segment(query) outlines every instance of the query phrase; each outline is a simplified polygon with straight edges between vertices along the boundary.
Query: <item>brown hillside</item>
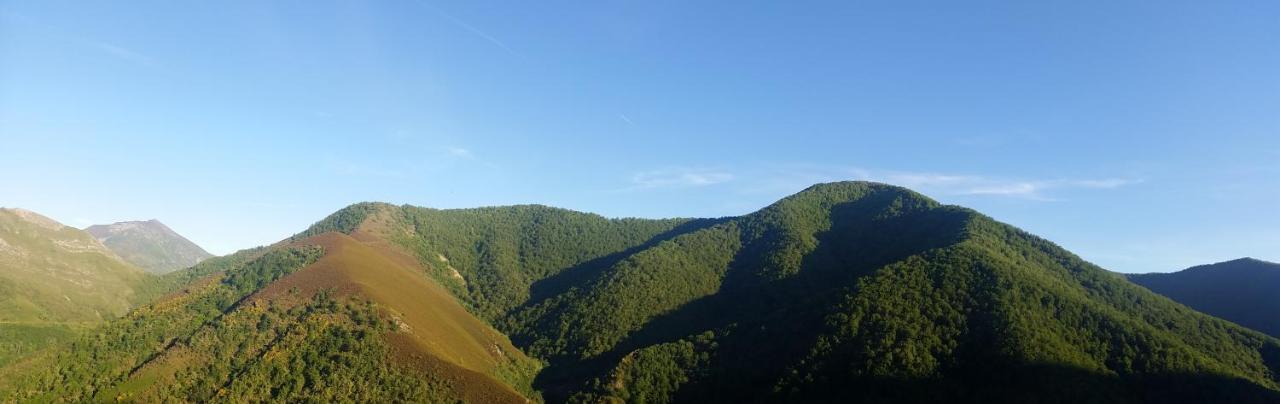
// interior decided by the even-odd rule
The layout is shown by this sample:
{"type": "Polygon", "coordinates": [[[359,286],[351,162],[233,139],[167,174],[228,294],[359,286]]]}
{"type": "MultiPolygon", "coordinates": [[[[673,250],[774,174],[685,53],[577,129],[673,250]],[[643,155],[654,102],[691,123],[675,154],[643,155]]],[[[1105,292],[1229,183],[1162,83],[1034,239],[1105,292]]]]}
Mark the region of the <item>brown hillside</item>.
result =
{"type": "Polygon", "coordinates": [[[400,325],[400,331],[388,337],[388,341],[395,349],[397,360],[415,369],[428,370],[460,386],[462,392],[496,392],[475,399],[488,402],[499,401],[525,402],[524,398],[509,386],[491,377],[499,364],[510,360],[529,361],[527,357],[510,343],[506,337],[472,315],[446,290],[424,275],[414,260],[390,245],[366,234],[361,236],[367,243],[341,233],[329,232],[296,242],[297,245],[318,245],[324,248],[326,255],[315,263],[273,283],[249,298],[247,303],[311,295],[322,290],[345,296],[359,296],[377,303],[400,325]]]}

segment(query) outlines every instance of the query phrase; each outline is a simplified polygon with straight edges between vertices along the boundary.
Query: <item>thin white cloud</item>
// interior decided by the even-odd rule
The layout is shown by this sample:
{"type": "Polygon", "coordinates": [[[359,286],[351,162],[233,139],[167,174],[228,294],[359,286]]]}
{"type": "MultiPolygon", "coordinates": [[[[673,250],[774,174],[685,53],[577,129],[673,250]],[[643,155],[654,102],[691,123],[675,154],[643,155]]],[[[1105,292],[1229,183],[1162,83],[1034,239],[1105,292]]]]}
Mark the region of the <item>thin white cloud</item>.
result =
{"type": "Polygon", "coordinates": [[[901,186],[931,195],[957,195],[1001,197],[1046,201],[1053,201],[1055,192],[1074,189],[1112,190],[1137,183],[1142,181],[1128,178],[1044,179],[1013,178],[967,174],[866,169],[858,167],[817,165],[782,165],[753,170],[747,177],[754,179],[741,190],[745,193],[764,194],[775,194],[781,192],[793,192],[816,183],[852,180],[874,181],[901,186]]]}
{"type": "Polygon", "coordinates": [[[1085,188],[1108,189],[1113,189],[1139,182],[1140,181],[1135,180],[1115,178],[1110,179],[1092,180],[1081,180],[1067,181],[1067,185],[1077,187],[1085,188]]]}
{"type": "Polygon", "coordinates": [[[1005,196],[1028,197],[1035,198],[1043,188],[1035,182],[1012,182],[1010,183],[996,183],[988,185],[980,185],[970,186],[959,192],[963,194],[974,195],[988,195],[1005,196]]]}
{"type": "MultiPolygon", "coordinates": [[[[0,16],[4,19],[33,25],[46,33],[46,34],[64,41],[95,50],[125,61],[147,67],[154,68],[162,67],[156,59],[143,53],[112,43],[82,36],[23,14],[0,10],[0,16]]],[[[10,21],[0,21],[1,24],[10,21]]]]}
{"type": "Polygon", "coordinates": [[[445,150],[451,155],[457,157],[471,159],[475,158],[474,154],[468,149],[459,147],[449,147],[445,150]]]}
{"type": "Polygon", "coordinates": [[[1114,189],[1140,182],[1139,180],[1120,178],[1076,179],[1024,179],[968,175],[900,172],[890,172],[872,176],[872,180],[903,186],[925,192],[959,195],[979,195],[1009,197],[1048,201],[1054,200],[1047,192],[1054,190],[1081,189],[1114,189]]]}
{"type": "Polygon", "coordinates": [[[502,41],[494,37],[474,26],[426,2],[422,2],[422,4],[446,19],[455,25],[487,41],[513,55],[518,55],[515,51],[509,47],[502,41]]]}
{"type": "Polygon", "coordinates": [[[635,121],[634,123],[627,115],[623,114],[618,114],[618,116],[621,120],[630,125],[635,125],[635,121]]]}
{"type": "Polygon", "coordinates": [[[148,67],[157,67],[159,66],[155,59],[146,55],[120,46],[105,42],[97,41],[90,41],[89,45],[101,51],[110,55],[129,62],[148,67]]]}
{"type": "Polygon", "coordinates": [[[732,174],[722,170],[695,168],[668,168],[664,169],[634,173],[631,178],[631,186],[624,190],[637,190],[667,188],[680,188],[701,187],[719,184],[731,181],[735,178],[732,174]]]}
{"type": "Polygon", "coordinates": [[[478,156],[470,149],[456,146],[445,147],[445,152],[459,161],[466,161],[470,164],[477,164],[492,169],[501,169],[499,165],[478,156]]]}

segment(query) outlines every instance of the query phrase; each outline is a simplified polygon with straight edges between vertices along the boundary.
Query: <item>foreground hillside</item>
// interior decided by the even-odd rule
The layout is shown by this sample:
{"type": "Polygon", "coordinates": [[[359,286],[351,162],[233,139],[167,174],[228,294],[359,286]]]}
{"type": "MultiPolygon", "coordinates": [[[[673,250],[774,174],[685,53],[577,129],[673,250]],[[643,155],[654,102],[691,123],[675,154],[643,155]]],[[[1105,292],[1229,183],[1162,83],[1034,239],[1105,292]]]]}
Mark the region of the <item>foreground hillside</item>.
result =
{"type": "Polygon", "coordinates": [[[345,234],[326,233],[267,249],[250,250],[207,262],[176,274],[196,281],[61,349],[53,349],[18,362],[0,372],[0,390],[20,401],[85,401],[124,400],[149,402],[177,399],[194,401],[275,399],[325,401],[340,399],[375,402],[393,400],[449,402],[459,398],[470,402],[525,402],[534,372],[541,366],[510,344],[508,339],[467,312],[448,292],[425,277],[412,259],[384,246],[363,243],[345,234]]]}
{"type": "Polygon", "coordinates": [[[69,227],[36,213],[20,209],[0,209],[0,364],[45,345],[72,337],[80,330],[124,314],[136,304],[148,300],[151,296],[140,290],[150,281],[143,271],[126,263],[86,232],[69,227]]]}
{"type": "Polygon", "coordinates": [[[905,189],[871,183],[851,182],[817,185],[747,216],[720,219],[670,220],[615,219],[541,206],[441,210],[371,203],[352,205],[278,245],[211,260],[171,276],[193,283],[64,348],[48,350],[0,370],[0,395],[13,399],[234,401],[241,400],[581,401],[678,402],[805,401],[1135,402],[1184,401],[1272,402],[1279,400],[1280,340],[1195,312],[1086,262],[1048,242],[966,209],[942,205],[905,189]]]}
{"type": "Polygon", "coordinates": [[[1195,309],[1280,338],[1280,279],[1280,264],[1247,258],[1213,264],[1197,266],[1173,273],[1158,273],[1129,275],[1130,280],[1155,292],[1195,309]]]}
{"type": "Polygon", "coordinates": [[[95,225],[84,229],[113,252],[128,262],[154,274],[162,274],[189,267],[214,256],[157,220],[142,221],[119,222],[106,225],[95,225]]]}

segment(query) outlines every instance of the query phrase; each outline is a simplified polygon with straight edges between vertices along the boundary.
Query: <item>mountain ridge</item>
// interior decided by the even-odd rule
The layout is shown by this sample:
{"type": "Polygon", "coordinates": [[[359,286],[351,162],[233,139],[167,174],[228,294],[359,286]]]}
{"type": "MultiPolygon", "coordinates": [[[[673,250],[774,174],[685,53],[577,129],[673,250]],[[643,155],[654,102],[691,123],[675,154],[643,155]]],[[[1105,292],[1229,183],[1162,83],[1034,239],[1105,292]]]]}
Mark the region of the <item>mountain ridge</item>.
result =
{"type": "Polygon", "coordinates": [[[1273,298],[1280,293],[1280,264],[1247,257],[1217,263],[1194,266],[1180,271],[1169,273],[1130,274],[1126,276],[1133,282],[1195,309],[1280,338],[1280,304],[1273,298]]]}
{"type": "Polygon", "coordinates": [[[96,324],[124,314],[135,305],[150,300],[146,273],[126,262],[89,234],[29,210],[14,208],[0,208],[0,343],[0,365],[46,346],[68,340],[96,324]]]}
{"type": "MultiPolygon", "coordinates": [[[[24,363],[26,380],[0,368],[0,392],[13,385],[27,386],[8,397],[35,397],[52,392],[78,398],[183,398],[199,401],[231,394],[248,399],[302,400],[353,397],[346,386],[363,386],[362,400],[443,398],[476,401],[478,392],[514,391],[531,400],[557,402],[975,401],[1022,402],[1049,397],[1064,401],[1119,402],[1206,400],[1265,402],[1279,400],[1280,340],[1195,312],[1084,261],[1052,243],[966,208],[944,205],[905,188],[866,182],[818,184],[744,216],[713,219],[620,219],[536,205],[441,210],[383,203],[357,203],[339,210],[271,248],[211,260],[174,276],[211,279],[112,324],[101,338],[24,363]],[[406,336],[395,315],[408,305],[378,294],[396,287],[410,288],[396,293],[457,302],[450,316],[511,344],[496,356],[422,334],[420,354],[398,355],[406,336]],[[139,365],[142,373],[92,364],[73,366],[79,358],[116,358],[113,363],[139,365]],[[383,258],[317,266],[356,251],[383,251],[383,258]],[[116,348],[108,341],[132,340],[150,332],[176,344],[139,343],[116,348]],[[467,357],[507,358],[509,366],[479,367],[467,357]],[[182,363],[188,357],[202,364],[184,373],[154,363],[182,363]],[[402,279],[382,286],[373,278],[393,273],[402,279]],[[438,360],[475,370],[471,379],[438,360]],[[146,314],[174,309],[171,320],[146,314]],[[329,370],[313,377],[303,369],[319,366],[329,370]],[[318,275],[324,271],[342,274],[347,280],[318,275]],[[311,361],[328,356],[346,358],[336,362],[311,361]],[[382,262],[362,269],[359,262],[382,262]],[[340,383],[325,374],[344,375],[340,383]]],[[[428,331],[417,321],[407,329],[428,331]]]]}
{"type": "Polygon", "coordinates": [[[126,261],[155,274],[163,274],[191,266],[214,256],[179,234],[158,220],[152,219],[144,221],[127,221],[101,225],[93,225],[84,229],[126,261]]]}

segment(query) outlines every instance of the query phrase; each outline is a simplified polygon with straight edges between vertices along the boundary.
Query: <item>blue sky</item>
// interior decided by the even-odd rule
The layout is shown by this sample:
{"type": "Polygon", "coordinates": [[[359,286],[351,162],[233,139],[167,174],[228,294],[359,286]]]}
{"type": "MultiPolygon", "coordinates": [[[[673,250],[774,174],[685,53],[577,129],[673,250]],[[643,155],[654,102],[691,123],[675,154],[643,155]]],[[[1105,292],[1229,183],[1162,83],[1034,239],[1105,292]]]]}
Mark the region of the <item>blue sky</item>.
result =
{"type": "Polygon", "coordinates": [[[944,202],[968,206],[1056,242],[1105,268],[1126,272],[1166,271],[1246,256],[1280,262],[1280,2],[1128,1],[1016,2],[710,2],[662,1],[434,2],[406,1],[82,2],[0,2],[0,205],[30,208],[77,227],[112,221],[158,218],[216,254],[281,240],[351,202],[373,200],[446,208],[535,202],[618,217],[724,216],[747,213],[816,182],[864,178],[908,186],[944,202]]]}

